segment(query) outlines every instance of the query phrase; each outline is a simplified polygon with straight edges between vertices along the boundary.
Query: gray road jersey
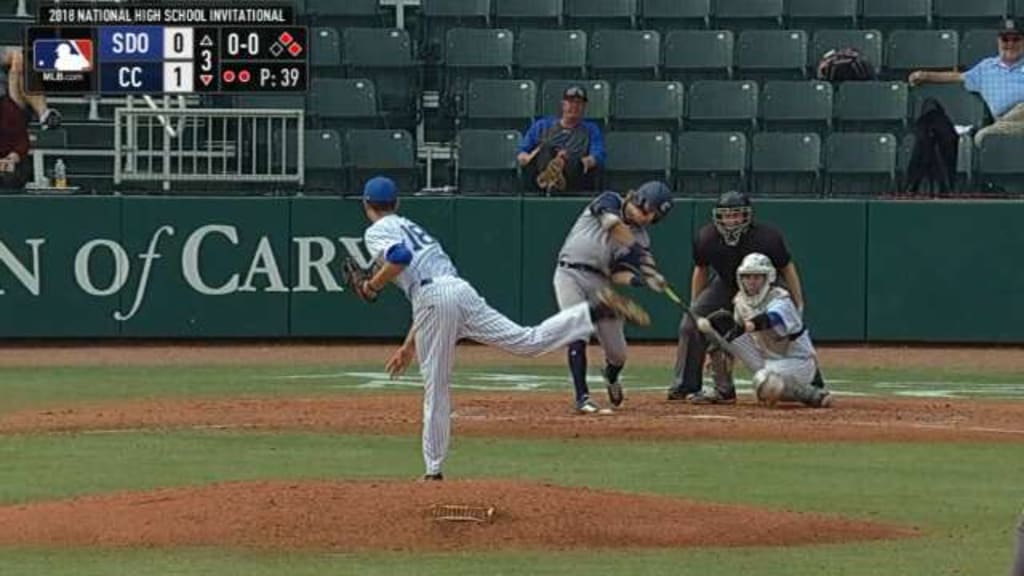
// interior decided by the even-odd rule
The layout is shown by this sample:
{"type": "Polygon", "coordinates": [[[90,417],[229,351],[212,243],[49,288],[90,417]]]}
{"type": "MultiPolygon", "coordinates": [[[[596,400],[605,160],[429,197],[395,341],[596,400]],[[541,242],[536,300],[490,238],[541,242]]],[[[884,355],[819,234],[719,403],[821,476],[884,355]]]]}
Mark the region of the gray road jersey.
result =
{"type": "MultiPolygon", "coordinates": [[[[568,234],[559,253],[559,261],[577,264],[584,264],[599,269],[608,276],[613,261],[629,251],[620,245],[611,238],[609,233],[602,225],[600,217],[594,215],[589,205],[583,210],[568,234]]],[[[645,247],[650,247],[650,238],[645,228],[634,226],[630,227],[639,244],[645,247]]]]}

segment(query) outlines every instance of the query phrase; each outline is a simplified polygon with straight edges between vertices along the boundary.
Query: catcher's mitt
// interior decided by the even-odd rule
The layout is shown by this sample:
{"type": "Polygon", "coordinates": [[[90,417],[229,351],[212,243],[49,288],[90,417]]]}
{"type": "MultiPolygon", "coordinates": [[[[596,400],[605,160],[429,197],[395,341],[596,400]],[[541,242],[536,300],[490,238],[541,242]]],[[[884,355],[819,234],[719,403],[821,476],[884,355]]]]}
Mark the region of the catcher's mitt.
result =
{"type": "Polygon", "coordinates": [[[368,270],[360,267],[352,258],[346,258],[342,265],[344,279],[347,286],[358,296],[364,301],[372,303],[376,301],[378,294],[369,288],[369,280],[372,276],[373,271],[372,268],[368,270]]]}
{"type": "Polygon", "coordinates": [[[724,309],[720,309],[709,314],[706,318],[712,329],[720,335],[727,341],[731,341],[744,333],[745,329],[743,325],[737,321],[732,312],[724,309]]]}

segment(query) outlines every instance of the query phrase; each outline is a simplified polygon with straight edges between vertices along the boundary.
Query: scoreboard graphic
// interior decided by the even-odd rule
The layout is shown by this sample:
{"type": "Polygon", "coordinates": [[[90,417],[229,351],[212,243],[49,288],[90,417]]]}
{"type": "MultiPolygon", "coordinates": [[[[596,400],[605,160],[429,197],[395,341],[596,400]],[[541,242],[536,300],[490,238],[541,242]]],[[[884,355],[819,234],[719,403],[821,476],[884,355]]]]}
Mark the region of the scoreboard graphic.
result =
{"type": "Polygon", "coordinates": [[[307,27],[293,24],[291,6],[261,6],[255,9],[235,6],[136,5],[101,8],[94,5],[54,4],[40,6],[38,25],[27,28],[25,45],[26,63],[26,85],[30,93],[48,93],[122,95],[127,94],[208,94],[246,92],[301,92],[306,90],[309,76],[309,52],[307,27]]]}

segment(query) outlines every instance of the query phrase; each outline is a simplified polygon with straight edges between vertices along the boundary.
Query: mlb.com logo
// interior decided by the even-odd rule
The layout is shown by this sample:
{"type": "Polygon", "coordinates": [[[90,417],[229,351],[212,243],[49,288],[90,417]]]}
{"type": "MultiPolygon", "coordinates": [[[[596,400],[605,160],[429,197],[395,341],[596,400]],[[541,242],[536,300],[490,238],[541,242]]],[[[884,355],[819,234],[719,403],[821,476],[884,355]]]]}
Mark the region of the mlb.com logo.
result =
{"type": "Polygon", "coordinates": [[[94,58],[92,41],[88,39],[43,39],[34,41],[34,70],[42,72],[85,72],[93,69],[94,58]]]}

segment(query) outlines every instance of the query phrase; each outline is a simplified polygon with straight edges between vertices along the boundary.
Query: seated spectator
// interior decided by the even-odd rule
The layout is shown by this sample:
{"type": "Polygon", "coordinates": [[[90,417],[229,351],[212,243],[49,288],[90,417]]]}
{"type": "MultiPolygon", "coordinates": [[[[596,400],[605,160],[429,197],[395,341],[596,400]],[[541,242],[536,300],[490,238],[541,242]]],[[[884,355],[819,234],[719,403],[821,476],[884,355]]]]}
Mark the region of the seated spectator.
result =
{"type": "Polygon", "coordinates": [[[998,39],[998,55],[983,60],[965,73],[954,71],[915,71],[909,75],[909,84],[914,85],[925,83],[963,83],[967,90],[980,93],[996,121],[976,132],[975,143],[980,146],[986,136],[993,133],[1010,134],[1024,134],[1024,32],[1017,28],[1013,20],[1008,20],[1000,31],[998,39]]]}
{"type": "Polygon", "coordinates": [[[43,129],[59,126],[61,121],[60,113],[47,106],[44,95],[27,95],[23,88],[23,57],[19,48],[0,49],[0,189],[21,189],[31,176],[31,162],[28,158],[29,148],[28,122],[29,116],[27,107],[36,111],[43,129]]]}
{"type": "Polygon", "coordinates": [[[605,156],[603,137],[597,124],[584,120],[588,98],[583,86],[572,85],[565,90],[561,104],[561,117],[549,116],[534,121],[520,144],[517,160],[520,166],[524,167],[527,188],[544,192],[559,191],[575,192],[597,190],[599,170],[604,166],[605,156]]]}

